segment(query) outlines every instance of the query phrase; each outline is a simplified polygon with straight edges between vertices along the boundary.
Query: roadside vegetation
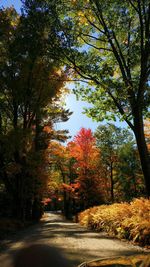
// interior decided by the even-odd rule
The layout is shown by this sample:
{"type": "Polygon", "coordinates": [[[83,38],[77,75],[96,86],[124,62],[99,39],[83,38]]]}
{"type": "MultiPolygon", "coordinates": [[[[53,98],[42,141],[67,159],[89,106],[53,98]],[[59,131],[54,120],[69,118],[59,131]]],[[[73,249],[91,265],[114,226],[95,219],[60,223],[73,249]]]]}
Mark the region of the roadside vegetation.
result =
{"type": "Polygon", "coordinates": [[[80,224],[89,228],[94,229],[100,231],[104,231],[119,238],[124,239],[130,240],[142,246],[150,246],[150,199],[139,198],[141,199],[136,199],[129,203],[117,203],[110,205],[103,205],[87,209],[79,214],[79,220],[80,224]]]}
{"type": "Polygon", "coordinates": [[[146,199],[150,197],[150,71],[150,0],[127,1],[93,0],[58,0],[52,1],[22,0],[22,8],[19,14],[14,7],[6,8],[0,7],[0,221],[0,234],[6,232],[23,227],[40,219],[45,209],[50,210],[61,210],[66,218],[72,218],[80,213],[79,218],[80,223],[98,231],[105,231],[118,237],[130,240],[144,246],[150,246],[150,200],[146,199]],[[68,130],[57,130],[56,123],[66,122],[73,113],[64,106],[65,95],[69,92],[67,87],[69,82],[75,82],[73,90],[77,97],[89,103],[90,107],[84,112],[99,124],[94,133],[91,129],[81,128],[71,141],[64,144],[68,139],[68,130]],[[118,127],[118,121],[126,122],[127,128],[118,127]]]}

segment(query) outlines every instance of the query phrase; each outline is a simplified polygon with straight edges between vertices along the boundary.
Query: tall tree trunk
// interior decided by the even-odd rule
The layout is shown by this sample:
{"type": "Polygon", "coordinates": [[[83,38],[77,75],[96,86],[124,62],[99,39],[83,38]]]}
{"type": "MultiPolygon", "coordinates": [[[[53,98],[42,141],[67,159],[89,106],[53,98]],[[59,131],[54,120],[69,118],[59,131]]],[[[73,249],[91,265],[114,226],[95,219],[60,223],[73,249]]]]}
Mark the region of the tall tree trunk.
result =
{"type": "Polygon", "coordinates": [[[40,125],[41,119],[40,121],[39,111],[37,111],[35,119],[35,123],[36,127],[35,132],[35,141],[34,139],[35,146],[35,150],[37,153],[40,149],[40,139],[39,141],[40,138],[41,129],[40,131],[40,125]]]}
{"type": "Polygon", "coordinates": [[[144,132],[144,126],[143,122],[142,113],[138,111],[137,110],[136,115],[134,121],[134,132],[136,139],[138,149],[141,163],[141,165],[144,177],[146,190],[147,196],[150,197],[150,157],[148,149],[146,143],[144,132]]]}
{"type": "MultiPolygon", "coordinates": [[[[64,188],[63,193],[63,212],[66,218],[68,218],[69,214],[69,208],[68,210],[69,206],[69,205],[67,193],[64,188]]],[[[58,169],[59,167],[62,176],[62,180],[64,184],[66,183],[66,179],[65,174],[62,167],[61,162],[56,163],[58,164],[58,169]]]]}
{"type": "Polygon", "coordinates": [[[110,175],[111,189],[111,200],[113,204],[114,201],[114,187],[113,174],[113,163],[111,160],[110,165],[110,175]]]}

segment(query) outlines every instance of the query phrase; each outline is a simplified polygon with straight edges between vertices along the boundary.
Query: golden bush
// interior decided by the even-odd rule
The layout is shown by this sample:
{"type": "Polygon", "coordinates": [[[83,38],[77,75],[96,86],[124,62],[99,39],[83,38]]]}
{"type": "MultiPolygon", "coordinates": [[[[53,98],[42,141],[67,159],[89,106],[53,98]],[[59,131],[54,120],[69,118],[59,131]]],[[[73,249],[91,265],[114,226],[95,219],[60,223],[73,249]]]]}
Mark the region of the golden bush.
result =
{"type": "Polygon", "coordinates": [[[103,205],[91,208],[84,211],[79,214],[79,222],[84,226],[101,231],[105,231],[114,235],[120,238],[128,239],[138,243],[141,245],[150,245],[150,199],[141,198],[139,199],[135,199],[130,203],[115,203],[111,205],[103,205]]]}

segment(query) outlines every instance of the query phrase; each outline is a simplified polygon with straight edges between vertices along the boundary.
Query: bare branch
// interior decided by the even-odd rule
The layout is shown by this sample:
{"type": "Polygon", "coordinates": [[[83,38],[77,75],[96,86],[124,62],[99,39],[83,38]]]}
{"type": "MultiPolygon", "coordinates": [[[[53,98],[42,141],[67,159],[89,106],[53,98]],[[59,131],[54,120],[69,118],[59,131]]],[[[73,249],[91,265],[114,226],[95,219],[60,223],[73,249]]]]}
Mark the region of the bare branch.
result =
{"type": "Polygon", "coordinates": [[[141,30],[141,69],[139,86],[138,90],[137,99],[138,103],[141,103],[145,90],[145,84],[147,80],[149,74],[148,73],[148,62],[150,55],[150,44],[149,40],[150,28],[150,2],[149,4],[147,12],[148,16],[146,20],[146,24],[144,25],[141,8],[140,4],[140,0],[138,0],[139,10],[140,10],[139,15],[141,30]],[[145,33],[144,31],[144,26],[145,28],[145,33]],[[144,38],[145,40],[145,45],[144,42],[144,38]],[[145,37],[144,35],[145,34],[145,37]]]}
{"type": "Polygon", "coordinates": [[[104,34],[104,30],[103,32],[99,27],[94,24],[96,23],[94,23],[88,18],[89,17],[85,15],[85,17],[90,24],[92,26],[97,29],[97,30],[103,34],[104,34]]]}
{"type": "Polygon", "coordinates": [[[112,29],[112,35],[113,33],[114,40],[118,49],[119,54],[123,65],[126,72],[126,74],[128,74],[127,67],[124,55],[123,54],[118,41],[116,35],[114,31],[112,29]]]}
{"type": "Polygon", "coordinates": [[[138,12],[140,24],[141,39],[141,63],[142,65],[143,58],[143,54],[144,40],[144,28],[142,15],[141,6],[141,2],[142,1],[138,0],[138,6],[139,12],[138,12]]]}
{"type": "Polygon", "coordinates": [[[128,49],[127,54],[127,62],[128,74],[130,78],[130,82],[132,80],[130,68],[130,62],[131,64],[130,59],[130,55],[131,57],[130,52],[130,47],[131,35],[131,31],[130,33],[131,29],[131,18],[129,22],[128,34],[127,49],[128,49]]]}
{"type": "Polygon", "coordinates": [[[121,115],[124,116],[124,119],[131,129],[134,131],[134,125],[130,122],[132,121],[129,121],[125,113],[125,112],[122,107],[118,102],[117,100],[110,91],[107,91],[107,92],[113,100],[121,115]]]}
{"type": "Polygon", "coordinates": [[[108,41],[110,44],[112,48],[112,50],[119,64],[123,77],[124,80],[127,85],[128,85],[127,80],[128,80],[127,78],[125,69],[123,65],[122,60],[112,40],[112,35],[111,37],[110,32],[107,25],[106,26],[105,20],[103,16],[101,8],[98,1],[96,0],[94,0],[94,2],[96,6],[99,13],[99,17],[101,18],[101,23],[104,29],[105,36],[107,37],[108,41]]]}
{"type": "MultiPolygon", "coordinates": [[[[88,37],[95,40],[103,42],[107,43],[106,42],[108,41],[104,40],[100,39],[102,38],[98,38],[92,35],[88,34],[86,34],[82,33],[83,36],[88,37]]],[[[79,35],[80,37],[80,34],[79,35]]]]}
{"type": "Polygon", "coordinates": [[[96,49],[97,50],[103,50],[107,51],[112,52],[112,50],[108,48],[100,47],[98,47],[88,42],[82,37],[80,35],[80,37],[87,45],[96,49]]]}
{"type": "MultiPolygon", "coordinates": [[[[138,14],[139,13],[138,8],[134,5],[132,0],[128,0],[131,5],[135,10],[138,14]]],[[[134,0],[134,2],[135,2],[135,1],[134,0]]]]}
{"type": "Polygon", "coordinates": [[[105,84],[96,79],[97,78],[91,75],[88,75],[88,76],[82,73],[84,72],[80,66],[76,65],[75,61],[73,61],[73,57],[71,60],[67,55],[69,61],[72,63],[74,69],[82,78],[87,80],[87,84],[89,80],[90,81],[93,81],[95,84],[103,87],[112,99],[113,100],[121,115],[125,116],[125,120],[127,123],[131,128],[131,129],[135,129],[134,128],[133,124],[129,121],[122,107],[117,100],[110,91],[109,88],[104,85],[105,84]]]}
{"type": "Polygon", "coordinates": [[[145,37],[147,41],[148,43],[148,41],[150,37],[149,38],[150,34],[150,2],[149,5],[147,13],[147,18],[145,18],[145,37]]]}
{"type": "Polygon", "coordinates": [[[142,5],[142,9],[144,17],[145,22],[145,26],[146,24],[147,19],[146,16],[145,4],[145,0],[143,0],[142,5]]]}

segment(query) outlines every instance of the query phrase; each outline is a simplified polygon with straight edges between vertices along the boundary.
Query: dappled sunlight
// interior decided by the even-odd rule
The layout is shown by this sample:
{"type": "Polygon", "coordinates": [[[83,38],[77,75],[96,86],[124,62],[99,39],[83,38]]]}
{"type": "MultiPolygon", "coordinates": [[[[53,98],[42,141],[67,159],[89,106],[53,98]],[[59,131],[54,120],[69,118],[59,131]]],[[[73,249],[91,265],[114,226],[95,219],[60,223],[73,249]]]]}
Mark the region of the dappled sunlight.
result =
{"type": "Polygon", "coordinates": [[[48,217],[40,223],[30,227],[18,235],[18,240],[16,237],[15,242],[10,243],[6,252],[1,254],[0,261],[0,266],[7,267],[28,267],[33,266],[40,267],[63,267],[75,267],[83,262],[105,257],[133,255],[141,253],[146,253],[146,251],[141,248],[131,245],[126,242],[121,242],[112,237],[107,236],[105,232],[99,233],[90,231],[83,227],[78,224],[68,221],[59,215],[50,213],[48,217]],[[27,262],[31,260],[32,265],[29,265],[27,262]],[[54,265],[50,265],[53,261],[54,265]],[[62,265],[59,265],[61,261],[62,265]]]}
{"type": "Polygon", "coordinates": [[[79,264],[97,259],[150,253],[150,121],[149,117],[150,105],[150,44],[149,40],[150,26],[150,0],[127,1],[109,0],[63,0],[59,1],[43,0],[0,0],[0,7],[0,243],[0,267],[81,267],[79,264]]]}

